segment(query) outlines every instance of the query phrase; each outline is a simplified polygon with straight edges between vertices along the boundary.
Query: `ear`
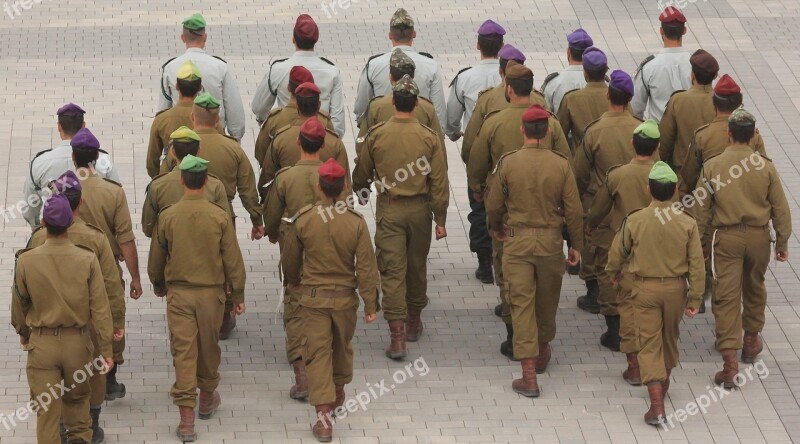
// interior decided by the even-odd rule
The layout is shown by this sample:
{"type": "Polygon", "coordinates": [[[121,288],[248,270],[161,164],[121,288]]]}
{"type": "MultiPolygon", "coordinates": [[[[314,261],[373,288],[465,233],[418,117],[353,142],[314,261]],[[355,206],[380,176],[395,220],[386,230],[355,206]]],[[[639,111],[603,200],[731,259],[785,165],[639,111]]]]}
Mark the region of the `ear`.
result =
{"type": "Polygon", "coordinates": [[[190,119],[193,124],[194,127],[195,119],[195,115],[193,111],[190,114],[190,119]]]}
{"type": "Polygon", "coordinates": [[[296,144],[297,146],[301,146],[301,141],[298,135],[298,138],[296,140],[296,144]]]}
{"type": "Polygon", "coordinates": [[[520,125],[519,129],[520,133],[520,135],[521,133],[524,139],[525,136],[524,125],[520,125]]]}
{"type": "Polygon", "coordinates": [[[417,33],[416,35],[416,31],[413,31],[412,35],[412,39],[416,39],[417,33]]]}
{"type": "Polygon", "coordinates": [[[392,35],[391,31],[389,31],[387,35],[390,41],[394,41],[392,35]]]}
{"type": "Polygon", "coordinates": [[[86,128],[86,124],[84,121],[81,126],[81,128],[86,128]]]}
{"type": "Polygon", "coordinates": [[[61,122],[57,122],[57,128],[60,133],[64,131],[63,130],[60,123],[61,122]]]}
{"type": "Polygon", "coordinates": [[[292,42],[295,46],[296,44],[296,37],[295,39],[294,34],[292,38],[292,42]]]}
{"type": "Polygon", "coordinates": [[[209,181],[209,178],[207,174],[204,181],[204,186],[207,185],[208,181],[209,181]]]}
{"type": "Polygon", "coordinates": [[[659,27],[659,31],[660,35],[662,38],[662,39],[666,37],[665,36],[664,29],[661,27],[659,27]]]}
{"type": "Polygon", "coordinates": [[[221,120],[220,116],[218,113],[215,118],[215,125],[218,124],[221,120]]]}
{"type": "Polygon", "coordinates": [[[481,50],[480,45],[479,43],[476,43],[476,48],[479,52],[481,50]]]}
{"type": "Polygon", "coordinates": [[[692,83],[696,83],[697,81],[694,71],[691,71],[690,76],[691,81],[692,83]]]}
{"type": "Polygon", "coordinates": [[[182,35],[180,37],[183,43],[186,43],[186,38],[184,34],[180,34],[182,35]]]}
{"type": "Polygon", "coordinates": [[[169,151],[171,156],[177,160],[177,155],[171,143],[170,146],[170,151],[169,151]]]}
{"type": "Polygon", "coordinates": [[[318,103],[317,107],[317,111],[319,112],[321,108],[321,99],[318,103]]]}
{"type": "Polygon", "coordinates": [[[682,35],[686,35],[687,31],[688,31],[688,27],[684,26],[684,27],[682,35]]]}

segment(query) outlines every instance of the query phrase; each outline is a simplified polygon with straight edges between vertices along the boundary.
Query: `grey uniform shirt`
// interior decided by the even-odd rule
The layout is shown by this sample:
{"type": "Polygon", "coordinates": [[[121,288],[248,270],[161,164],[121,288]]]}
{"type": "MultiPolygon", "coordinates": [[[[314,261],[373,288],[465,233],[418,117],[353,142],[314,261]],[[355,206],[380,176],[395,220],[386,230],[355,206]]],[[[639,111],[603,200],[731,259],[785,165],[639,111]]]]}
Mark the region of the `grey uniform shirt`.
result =
{"type": "Polygon", "coordinates": [[[254,95],[252,106],[252,110],[259,122],[263,122],[276,102],[279,108],[285,107],[291,99],[288,89],[289,77],[291,68],[295,66],[303,66],[311,72],[314,78],[314,82],[320,89],[321,109],[329,114],[335,130],[341,138],[346,132],[346,123],[343,87],[339,69],[331,63],[317,55],[312,51],[296,51],[293,55],[282,61],[277,61],[271,64],[267,72],[261,81],[254,95]]]}
{"type": "Polygon", "coordinates": [[[245,131],[245,119],[244,108],[236,81],[226,62],[207,53],[202,48],[188,48],[186,52],[167,63],[163,68],[159,98],[158,110],[169,109],[179,102],[180,95],[176,88],[177,81],[176,74],[181,65],[189,58],[193,61],[201,73],[203,90],[209,93],[221,102],[220,113],[221,124],[227,128],[227,132],[233,137],[240,141],[245,131]]]}
{"type": "MultiPolygon", "coordinates": [[[[400,45],[393,47],[400,49],[413,60],[416,66],[414,79],[419,89],[419,95],[428,99],[433,103],[438,117],[443,126],[446,119],[446,109],[441,70],[435,60],[416,51],[413,47],[405,45],[400,45]]],[[[354,107],[354,112],[356,120],[359,124],[372,98],[391,94],[391,87],[389,70],[390,52],[371,58],[367,63],[360,76],[357,88],[357,95],[354,107]]]]}
{"type": "Polygon", "coordinates": [[[546,102],[551,111],[555,114],[557,113],[565,94],[571,90],[583,88],[586,84],[582,65],[570,65],[558,73],[558,75],[549,81],[545,80],[541,87],[542,92],[545,96],[546,102]]]}
{"type": "Polygon", "coordinates": [[[677,90],[688,90],[691,86],[691,65],[689,60],[693,51],[680,47],[678,48],[664,48],[651,60],[638,70],[634,78],[635,95],[631,103],[633,115],[640,118],[651,118],[658,121],[662,118],[671,95],[677,90]]]}
{"type": "Polygon", "coordinates": [[[449,137],[461,132],[466,128],[476,104],[479,93],[502,82],[499,73],[499,59],[487,59],[482,61],[477,65],[459,73],[454,79],[450,87],[450,95],[447,104],[447,119],[445,125],[445,133],[449,137]]]}
{"type": "MultiPolygon", "coordinates": [[[[25,182],[23,191],[26,204],[21,211],[22,215],[32,228],[40,226],[40,214],[42,207],[42,198],[51,196],[47,185],[69,170],[76,171],[72,158],[72,149],[69,139],[61,142],[51,150],[44,152],[32,161],[25,182]]],[[[95,167],[98,176],[120,183],[120,178],[109,155],[101,152],[95,167]]]]}

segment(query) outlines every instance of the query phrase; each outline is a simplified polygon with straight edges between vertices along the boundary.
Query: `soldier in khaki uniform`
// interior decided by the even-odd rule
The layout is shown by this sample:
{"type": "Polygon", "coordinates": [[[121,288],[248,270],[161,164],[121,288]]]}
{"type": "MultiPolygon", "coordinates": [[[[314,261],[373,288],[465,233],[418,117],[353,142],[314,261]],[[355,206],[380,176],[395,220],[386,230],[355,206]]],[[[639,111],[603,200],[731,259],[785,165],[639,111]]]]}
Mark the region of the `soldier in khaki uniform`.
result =
{"type": "MultiPolygon", "coordinates": [[[[595,195],[588,221],[589,230],[594,230],[610,218],[610,227],[613,232],[618,232],[626,215],[649,205],[651,198],[647,190],[649,176],[656,159],[660,137],[658,123],[653,120],[647,120],[635,129],[633,135],[633,145],[636,155],[628,164],[615,166],[608,170],[604,184],[595,195]]],[[[641,378],[637,355],[639,348],[636,336],[636,325],[631,291],[632,287],[631,277],[623,274],[615,288],[620,318],[620,351],[626,354],[628,366],[622,376],[630,385],[641,385],[641,378]]]]}
{"type": "MultiPolygon", "coordinates": [[[[633,84],[630,75],[620,70],[616,70],[611,74],[608,90],[609,106],[608,111],[586,128],[585,136],[573,159],[573,166],[579,191],[581,193],[584,209],[587,213],[598,189],[602,187],[607,171],[615,165],[627,163],[636,156],[631,143],[631,136],[641,121],[630,114],[626,109],[634,93],[633,84]]],[[[608,250],[615,234],[610,225],[610,221],[607,217],[595,230],[587,231],[586,240],[588,253],[584,257],[582,274],[587,283],[587,295],[579,297],[577,303],[579,308],[592,313],[599,312],[605,316],[607,331],[600,336],[601,344],[614,351],[619,351],[619,314],[617,308],[616,294],[607,275],[603,271],[606,265],[608,250]]]]}
{"type": "Polygon", "coordinates": [[[90,414],[90,383],[85,379],[79,383],[76,375],[86,371],[87,363],[93,364],[92,372],[107,373],[114,364],[112,356],[112,319],[104,283],[104,276],[96,255],[91,251],[70,242],[67,231],[74,221],[68,198],[57,193],[45,202],[43,212],[43,220],[47,234],[46,243],[36,248],[18,252],[14,278],[15,282],[12,300],[12,323],[27,354],[27,378],[37,415],[36,434],[38,443],[59,443],[59,422],[62,418],[66,431],[65,441],[72,443],[93,443],[92,418],[90,414]],[[55,396],[45,405],[40,404],[55,386],[62,384],[70,389],[61,396],[55,396]],[[94,351],[89,329],[90,322],[97,337],[101,361],[93,361],[94,351]]]}
{"type": "Polygon", "coordinates": [[[503,155],[496,166],[486,203],[490,226],[498,240],[504,243],[503,266],[513,326],[513,356],[521,360],[522,378],[513,381],[513,391],[529,397],[539,397],[539,389],[535,374],[545,372],[551,354],[549,343],[554,339],[556,331],[556,315],[564,270],[563,241],[561,227],[564,219],[575,243],[569,251],[568,263],[575,265],[579,262],[582,245],[582,207],[569,160],[560,153],[552,151],[545,141],[550,128],[548,121],[551,114],[539,105],[532,105],[522,116],[519,131],[523,133],[524,143],[520,150],[503,155]]]}
{"type": "MultiPolygon", "coordinates": [[[[183,196],[183,186],[181,182],[181,176],[180,169],[176,167],[170,172],[161,174],[155,177],[148,186],[142,211],[142,230],[148,238],[152,237],[153,230],[155,229],[159,214],[164,208],[178,202],[183,196]]],[[[182,126],[170,134],[170,155],[174,157],[178,164],[188,153],[197,157],[201,140],[199,135],[186,126],[182,126]]],[[[228,200],[224,185],[216,178],[209,174],[209,180],[204,189],[206,199],[226,209],[233,218],[233,213],[228,200]]]]}
{"type": "MultiPolygon", "coordinates": [[[[275,131],[272,142],[264,158],[258,183],[258,189],[263,197],[266,192],[264,186],[275,178],[277,172],[283,168],[295,165],[300,160],[300,150],[297,142],[300,135],[301,125],[310,118],[316,118],[320,105],[320,90],[314,83],[303,83],[296,88],[295,97],[298,113],[296,120],[275,131]]],[[[332,130],[326,130],[325,146],[320,153],[320,158],[323,162],[330,158],[334,158],[339,164],[349,172],[349,164],[345,146],[337,134],[332,130]]],[[[350,183],[348,174],[348,185],[350,183]]]]}
{"type": "Polygon", "coordinates": [[[225,209],[205,200],[203,188],[207,182],[208,161],[187,154],[180,163],[184,196],[179,202],[163,210],[159,217],[157,231],[152,238],[148,263],[148,274],[158,297],[167,297],[167,317],[176,381],[170,392],[174,403],[180,410],[180,422],[175,433],[185,442],[196,440],[194,407],[198,405],[196,389],[200,389],[198,412],[200,419],[209,419],[221,402],[217,389],[220,379],[218,369],[221,358],[219,343],[220,332],[226,301],[226,287],[230,286],[235,316],[245,312],[244,294],[246,275],[243,260],[232,221],[225,209]]]}
{"type": "Polygon", "coordinates": [[[653,167],[649,176],[648,189],[652,197],[652,203],[646,208],[632,213],[623,221],[621,229],[614,238],[606,271],[618,283],[622,273],[628,273],[633,282],[633,301],[638,328],[638,341],[641,348],[638,356],[641,367],[641,380],[647,387],[651,404],[644,418],[648,424],[655,425],[663,423],[665,419],[664,400],[670,386],[670,372],[679,362],[678,344],[680,323],[684,313],[693,318],[698,312],[704,285],[704,262],[698,227],[691,217],[679,211],[672,213],[669,221],[665,223],[662,213],[670,210],[677,186],[677,177],[667,164],[659,161],[653,167]],[[688,305],[685,300],[687,272],[689,282],[688,305]]]}
{"type": "Polygon", "coordinates": [[[306,205],[295,218],[292,230],[288,231],[282,261],[289,286],[300,294],[302,329],[306,335],[304,356],[309,377],[310,403],[315,406],[318,420],[312,427],[313,434],[321,442],[331,442],[333,410],[341,408],[345,398],[344,386],[353,380],[353,352],[351,343],[356,328],[358,303],[356,288],[364,303],[365,323],[374,322],[380,309],[378,299],[380,276],[367,225],[362,216],[340,200],[345,184],[346,170],[331,159],[317,169],[317,187],[321,191],[317,205],[306,205]]]}
{"type": "Polygon", "coordinates": [[[661,137],[660,156],[663,161],[671,165],[676,174],[680,173],[694,133],[698,128],[710,122],[714,117],[714,110],[712,102],[713,91],[711,84],[718,74],[719,66],[715,58],[711,54],[699,48],[690,58],[692,71],[691,75],[692,87],[685,91],[676,91],[670,98],[663,116],[659,123],[661,137]]]}
{"type": "Polygon", "coordinates": [[[601,117],[604,112],[608,110],[609,104],[607,96],[607,87],[605,80],[608,69],[606,55],[599,49],[595,47],[589,47],[583,52],[582,61],[584,78],[586,79],[586,84],[583,88],[569,91],[565,94],[559,107],[557,117],[565,133],[570,141],[570,146],[574,153],[575,147],[579,147],[584,135],[585,128],[591,123],[601,117]]]}
{"type": "Polygon", "coordinates": [[[586,81],[582,71],[582,58],[586,49],[593,46],[593,40],[584,29],[579,28],[567,35],[568,47],[566,53],[568,65],[565,69],[559,72],[554,72],[547,75],[540,88],[544,95],[547,101],[546,108],[550,110],[554,113],[558,113],[561,104],[566,93],[572,90],[583,88],[586,84],[586,81]]]}
{"type": "MultiPolygon", "coordinates": [[[[104,232],[108,239],[115,257],[125,262],[127,270],[131,276],[130,297],[137,300],[142,293],[138,261],[138,254],[135,243],[130,213],[125,193],[120,184],[98,176],[95,169],[100,147],[99,142],[88,129],[82,128],[71,140],[74,164],[82,181],[82,195],[84,203],[81,208],[81,216],[86,222],[99,228],[104,232]]],[[[107,376],[106,383],[106,401],[124,397],[126,393],[125,384],[118,383],[116,377],[117,370],[124,362],[125,339],[123,335],[122,339],[113,343],[115,365],[107,376]]],[[[118,264],[118,273],[122,277],[122,271],[118,264]]]]}
{"type": "Polygon", "coordinates": [[[375,242],[378,262],[382,278],[384,317],[389,323],[391,343],[385,354],[392,359],[401,359],[406,356],[406,341],[416,342],[422,333],[421,311],[428,305],[427,288],[427,258],[431,241],[431,221],[436,224],[435,232],[437,241],[448,235],[445,226],[449,196],[449,184],[440,143],[436,131],[420,124],[414,116],[419,91],[413,79],[405,75],[394,86],[393,100],[396,110],[395,116],[385,122],[373,126],[365,136],[365,147],[353,173],[353,186],[362,204],[366,205],[371,180],[376,177],[377,199],[375,242]]]}
{"type": "Polygon", "coordinates": [[[733,389],[738,371],[737,350],[742,348],[742,362],[753,363],[764,346],[759,334],[764,327],[767,292],[764,281],[770,258],[771,243],[770,222],[775,231],[777,261],[788,261],[788,241],[792,231],[791,215],[778,173],[771,161],[753,150],[749,145],[755,134],[755,118],[741,107],[729,116],[730,145],[720,154],[705,162],[695,195],[698,199],[697,218],[704,244],[710,246],[711,266],[715,280],[712,309],[716,323],[716,349],[721,352],[724,362],[723,370],[715,375],[715,383],[733,389]]]}

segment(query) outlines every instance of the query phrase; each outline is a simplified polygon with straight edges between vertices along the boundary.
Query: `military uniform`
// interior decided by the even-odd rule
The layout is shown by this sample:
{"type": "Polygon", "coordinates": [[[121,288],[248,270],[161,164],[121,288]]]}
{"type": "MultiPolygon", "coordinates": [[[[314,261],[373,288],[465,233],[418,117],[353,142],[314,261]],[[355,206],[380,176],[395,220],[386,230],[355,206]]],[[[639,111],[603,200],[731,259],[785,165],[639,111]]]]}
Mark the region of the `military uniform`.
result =
{"type": "MultiPolygon", "coordinates": [[[[298,127],[308,118],[300,114],[295,103],[289,103],[285,107],[275,109],[269,113],[267,119],[261,126],[255,145],[255,158],[258,165],[262,165],[278,130],[290,125],[298,127]]],[[[322,111],[318,111],[316,117],[322,121],[326,128],[333,132],[335,130],[329,115],[322,111]]]]}
{"type": "Polygon", "coordinates": [[[631,104],[633,114],[641,119],[647,117],[660,121],[664,113],[670,97],[676,91],[688,90],[691,86],[691,65],[689,61],[692,52],[686,48],[678,47],[676,48],[664,48],[655,55],[651,55],[642,61],[634,74],[635,94],[631,104]]]}
{"type": "Polygon", "coordinates": [[[461,70],[450,84],[450,97],[447,103],[447,120],[445,129],[448,136],[452,137],[466,129],[478,99],[479,94],[485,90],[499,85],[502,81],[499,72],[499,59],[484,59],[478,65],[461,70]]]}
{"type": "Polygon", "coordinates": [[[547,105],[549,109],[556,113],[560,110],[563,98],[569,91],[582,88],[587,84],[583,74],[583,67],[580,65],[570,65],[560,72],[554,72],[546,76],[540,88],[546,100],[547,105]]]}
{"type": "Polygon", "coordinates": [[[580,146],[587,128],[591,123],[600,118],[610,105],[607,96],[608,87],[604,81],[589,82],[581,89],[570,91],[565,94],[558,110],[557,116],[564,132],[572,141],[571,147],[574,149],[580,146]]]}
{"type": "Polygon", "coordinates": [[[676,92],[670,99],[667,105],[666,110],[659,124],[661,139],[659,151],[661,159],[671,165],[677,174],[680,174],[694,133],[700,127],[711,122],[715,114],[712,99],[713,90],[710,85],[697,85],[692,86],[688,91],[676,92]]]}

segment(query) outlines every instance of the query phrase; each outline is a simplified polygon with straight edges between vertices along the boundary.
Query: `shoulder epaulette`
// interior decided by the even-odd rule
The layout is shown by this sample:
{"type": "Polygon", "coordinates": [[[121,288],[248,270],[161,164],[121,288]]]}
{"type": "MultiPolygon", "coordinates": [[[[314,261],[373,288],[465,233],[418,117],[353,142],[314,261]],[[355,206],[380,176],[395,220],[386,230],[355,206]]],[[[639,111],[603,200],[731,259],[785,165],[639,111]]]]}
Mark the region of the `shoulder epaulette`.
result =
{"type": "Polygon", "coordinates": [[[503,110],[495,110],[491,111],[484,116],[484,122],[489,119],[489,118],[502,111],[503,110]]]}
{"type": "Polygon", "coordinates": [[[232,140],[238,144],[240,143],[237,139],[229,135],[225,134],[220,134],[227,138],[231,140],[232,140]]]}
{"type": "MultiPolygon", "coordinates": [[[[272,110],[271,110],[269,114],[268,113],[268,118],[271,117],[273,117],[285,109],[283,108],[276,108],[272,110]]],[[[265,121],[266,123],[266,120],[265,121]]]]}
{"type": "Polygon", "coordinates": [[[338,140],[339,136],[338,133],[337,133],[333,130],[327,127],[325,129],[327,134],[331,135],[337,138],[338,140]]]}
{"type": "Polygon", "coordinates": [[[291,124],[287,124],[282,127],[275,130],[272,137],[273,139],[277,137],[280,134],[292,128],[292,126],[291,124]]]}
{"type": "Polygon", "coordinates": [[[17,250],[15,253],[15,258],[17,259],[25,253],[30,252],[28,251],[34,250],[31,248],[22,248],[24,249],[17,250]]]}
{"type": "Polygon", "coordinates": [[[325,62],[330,65],[335,66],[335,64],[329,60],[324,57],[319,57],[320,59],[321,60],[325,62]]]}
{"type": "Polygon", "coordinates": [[[386,123],[386,121],[384,121],[376,124],[370,127],[364,135],[356,140],[357,143],[362,143],[367,139],[371,132],[378,128],[386,123]]]}
{"type": "Polygon", "coordinates": [[[494,89],[494,87],[490,87],[485,89],[480,92],[479,91],[478,97],[479,97],[485,93],[486,93],[494,89]]]}
{"type": "Polygon", "coordinates": [[[431,53],[423,52],[419,52],[419,54],[431,59],[434,59],[433,55],[429,54],[431,53]]]}
{"type": "Polygon", "coordinates": [[[311,204],[308,204],[300,209],[295,215],[289,218],[283,218],[283,220],[291,224],[293,224],[300,216],[309,211],[315,206],[311,204]]]}
{"type": "Polygon", "coordinates": [[[566,92],[563,97],[562,100],[562,104],[563,102],[563,100],[569,95],[576,92],[581,90],[577,88],[566,92]]]}
{"type": "Polygon", "coordinates": [[[560,75],[560,72],[555,72],[551,73],[546,76],[542,84],[540,91],[542,91],[543,92],[546,87],[548,83],[560,75]]]}
{"type": "Polygon", "coordinates": [[[34,188],[37,192],[41,190],[42,188],[36,181],[34,177],[33,176],[33,170],[32,172],[33,165],[36,159],[42,155],[48,152],[52,151],[52,149],[47,149],[37,153],[31,161],[29,165],[29,176],[34,186],[34,188]]]}
{"type": "Polygon", "coordinates": [[[218,56],[213,56],[212,54],[212,57],[217,59],[227,64],[227,61],[218,56]]]}
{"type": "Polygon", "coordinates": [[[210,200],[207,201],[226,213],[228,213],[228,209],[224,207],[218,203],[210,200]]]}
{"type": "Polygon", "coordinates": [[[601,120],[601,118],[597,118],[599,119],[596,119],[591,122],[585,127],[584,132],[585,133],[591,126],[595,124],[601,120]]]}
{"type": "Polygon", "coordinates": [[[696,134],[702,130],[708,128],[710,125],[710,123],[706,124],[705,124],[697,128],[694,133],[696,134]]]}
{"type": "Polygon", "coordinates": [[[544,92],[539,91],[534,89],[533,91],[532,89],[531,95],[536,95],[541,96],[542,99],[546,98],[545,97],[543,93],[544,92]]]}
{"type": "Polygon", "coordinates": [[[508,194],[508,188],[507,184],[503,178],[501,173],[502,169],[502,165],[504,158],[519,151],[520,150],[514,150],[504,154],[500,157],[491,174],[498,174],[498,179],[500,183],[502,193],[507,196],[508,194]]]}
{"type": "Polygon", "coordinates": [[[634,78],[640,73],[644,66],[655,58],[655,55],[651,54],[641,61],[637,68],[634,72],[632,77],[634,77],[634,78]]]}
{"type": "Polygon", "coordinates": [[[606,187],[610,198],[614,199],[613,198],[610,185],[610,175],[612,171],[622,166],[624,164],[619,164],[611,167],[607,170],[605,180],[606,187]]]}
{"type": "Polygon", "coordinates": [[[290,169],[291,167],[292,166],[288,166],[280,169],[276,172],[274,177],[276,177],[286,171],[290,169]]]}
{"type": "Polygon", "coordinates": [[[459,71],[458,72],[449,85],[449,87],[451,87],[455,84],[457,80],[459,75],[464,72],[472,68],[473,67],[467,67],[465,68],[464,68],[459,71]]]}
{"type": "Polygon", "coordinates": [[[438,137],[438,133],[433,129],[429,127],[424,124],[420,123],[420,127],[421,126],[432,133],[434,135],[438,137]]]}
{"type": "Polygon", "coordinates": [[[111,179],[107,178],[104,177],[103,180],[107,182],[111,183],[119,187],[123,187],[121,186],[123,185],[111,179]]]}
{"type": "Polygon", "coordinates": [[[429,104],[433,105],[433,102],[428,98],[422,96],[418,96],[418,100],[421,100],[428,103],[429,104]]]}
{"type": "Polygon", "coordinates": [[[677,94],[683,92],[687,91],[685,90],[680,89],[675,91],[670,95],[670,99],[671,98],[677,94]]]}
{"type": "Polygon", "coordinates": [[[171,58],[164,63],[162,65],[162,70],[171,62],[177,58],[178,57],[175,57],[171,58]]]}
{"type": "Polygon", "coordinates": [[[378,99],[380,99],[384,97],[383,95],[378,95],[376,96],[371,99],[370,99],[369,103],[370,103],[378,99]]]}
{"type": "Polygon", "coordinates": [[[704,165],[711,160],[719,156],[722,152],[715,154],[709,157],[704,161],[703,160],[703,165],[704,165]]]}
{"type": "Polygon", "coordinates": [[[351,207],[347,206],[347,210],[362,219],[364,218],[363,214],[351,207]]]}
{"type": "Polygon", "coordinates": [[[289,58],[281,58],[283,59],[278,59],[271,62],[269,70],[267,74],[267,86],[269,91],[275,96],[277,96],[277,88],[272,88],[271,75],[272,69],[275,64],[281,62],[285,61],[289,58]]]}
{"type": "Polygon", "coordinates": [[[79,244],[72,244],[75,246],[80,249],[85,250],[91,253],[93,254],[91,255],[95,255],[95,251],[90,248],[86,246],[79,244]]]}
{"type": "Polygon", "coordinates": [[[166,108],[166,109],[159,111],[154,115],[157,116],[168,111],[173,108],[166,108]]]}
{"type": "Polygon", "coordinates": [[[546,151],[548,151],[561,157],[568,161],[569,161],[569,159],[566,154],[563,153],[559,151],[557,151],[553,149],[550,149],[546,151]]]}
{"type": "Polygon", "coordinates": [[[288,60],[288,58],[279,58],[281,59],[277,59],[271,62],[270,65],[271,66],[277,63],[279,63],[288,60]]]}
{"type": "Polygon", "coordinates": [[[34,235],[35,237],[37,233],[46,228],[42,225],[40,225],[33,230],[29,239],[28,240],[24,249],[19,251],[23,251],[31,248],[31,245],[33,241],[34,235]]]}
{"type": "Polygon", "coordinates": [[[104,234],[104,230],[103,232],[102,228],[98,227],[87,222],[84,222],[86,226],[93,230],[95,230],[102,234],[104,234]]]}
{"type": "Polygon", "coordinates": [[[372,56],[368,58],[367,64],[374,59],[383,55],[385,54],[383,53],[379,54],[377,54],[372,56]]]}

